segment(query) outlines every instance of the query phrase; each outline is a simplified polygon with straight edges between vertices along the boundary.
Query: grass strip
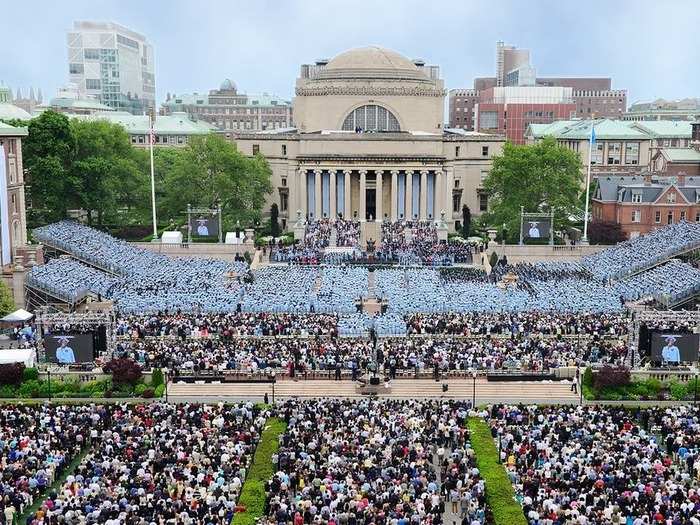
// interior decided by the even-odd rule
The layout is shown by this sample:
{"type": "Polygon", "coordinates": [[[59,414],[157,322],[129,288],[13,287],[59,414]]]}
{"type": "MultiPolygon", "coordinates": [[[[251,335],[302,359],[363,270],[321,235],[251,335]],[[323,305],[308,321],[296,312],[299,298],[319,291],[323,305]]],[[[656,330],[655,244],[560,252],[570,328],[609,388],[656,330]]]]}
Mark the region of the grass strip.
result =
{"type": "Polygon", "coordinates": [[[476,417],[469,417],[469,427],[472,447],[474,451],[481,476],[484,480],[487,503],[491,509],[496,525],[528,525],[520,504],[515,500],[513,488],[504,466],[499,463],[499,454],[487,423],[483,419],[476,417]]]}
{"type": "Polygon", "coordinates": [[[272,463],[272,456],[279,448],[279,436],[286,431],[286,423],[281,419],[272,417],[267,421],[254,455],[252,464],[244,482],[238,502],[238,505],[245,507],[246,511],[235,514],[232,521],[232,525],[254,525],[258,519],[263,517],[266,498],[265,485],[274,473],[275,467],[272,463]]]}
{"type": "Polygon", "coordinates": [[[15,523],[21,524],[26,523],[28,518],[36,513],[44,502],[46,501],[46,497],[54,491],[59,493],[62,486],[69,475],[73,473],[78,466],[91,449],[91,444],[87,443],[81,450],[70,462],[54,482],[45,489],[34,498],[34,503],[25,509],[21,514],[19,512],[15,517],[15,523]]]}

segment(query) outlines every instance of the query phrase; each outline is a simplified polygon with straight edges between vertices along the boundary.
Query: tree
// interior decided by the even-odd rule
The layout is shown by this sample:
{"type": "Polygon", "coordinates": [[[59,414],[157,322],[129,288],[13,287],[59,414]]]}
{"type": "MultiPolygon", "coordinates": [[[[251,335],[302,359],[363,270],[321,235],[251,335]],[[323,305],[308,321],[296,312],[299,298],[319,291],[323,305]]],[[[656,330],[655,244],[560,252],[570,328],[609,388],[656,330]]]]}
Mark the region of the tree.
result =
{"type": "Polygon", "coordinates": [[[579,208],[579,195],[582,190],[581,164],[578,155],[572,151],[558,144],[553,137],[547,137],[534,145],[516,145],[506,142],[502,154],[493,158],[493,166],[484,182],[484,187],[490,196],[489,211],[484,218],[488,223],[494,225],[505,224],[511,241],[518,237],[520,229],[520,212],[522,206],[525,212],[541,212],[547,214],[553,209],[555,224],[565,223],[579,208]]]}
{"type": "Polygon", "coordinates": [[[626,240],[626,236],[619,223],[606,221],[597,222],[597,221],[589,224],[589,239],[592,244],[615,244],[626,240]]]}
{"type": "Polygon", "coordinates": [[[77,141],[69,120],[65,115],[48,110],[31,120],[27,125],[29,134],[23,141],[23,163],[28,175],[27,180],[28,192],[33,206],[28,211],[28,221],[30,227],[65,218],[68,209],[76,205],[76,194],[77,184],[73,177],[71,169],[77,141]]]}
{"type": "Polygon", "coordinates": [[[127,358],[115,358],[103,365],[103,371],[112,374],[112,381],[115,385],[119,384],[122,385],[127,384],[134,385],[142,378],[142,372],[141,368],[134,360],[127,358]]]}
{"type": "Polygon", "coordinates": [[[177,157],[169,173],[164,174],[163,203],[168,210],[185,210],[188,204],[197,207],[213,208],[221,203],[225,228],[232,228],[237,219],[245,223],[259,218],[261,209],[265,201],[265,195],[271,192],[271,171],[265,159],[260,154],[252,158],[245,157],[231,144],[219,135],[211,134],[204,136],[192,138],[177,157]]]}
{"type": "Polygon", "coordinates": [[[280,236],[281,230],[280,225],[278,219],[279,213],[277,204],[273,203],[271,207],[270,213],[271,231],[271,235],[276,238],[280,236]]]}
{"type": "Polygon", "coordinates": [[[88,212],[88,223],[92,224],[93,216],[97,216],[97,225],[104,225],[106,217],[114,221],[119,210],[143,205],[147,180],[139,163],[139,153],[132,147],[126,130],[120,125],[101,120],[95,121],[72,119],[71,126],[77,142],[71,171],[76,184],[80,207],[88,212]]]}
{"type": "Polygon", "coordinates": [[[4,282],[0,281],[0,317],[3,317],[8,314],[16,310],[16,307],[12,293],[9,288],[4,282]]]}
{"type": "Polygon", "coordinates": [[[462,208],[462,235],[465,239],[469,237],[471,226],[471,214],[470,209],[465,203],[462,208]]]}

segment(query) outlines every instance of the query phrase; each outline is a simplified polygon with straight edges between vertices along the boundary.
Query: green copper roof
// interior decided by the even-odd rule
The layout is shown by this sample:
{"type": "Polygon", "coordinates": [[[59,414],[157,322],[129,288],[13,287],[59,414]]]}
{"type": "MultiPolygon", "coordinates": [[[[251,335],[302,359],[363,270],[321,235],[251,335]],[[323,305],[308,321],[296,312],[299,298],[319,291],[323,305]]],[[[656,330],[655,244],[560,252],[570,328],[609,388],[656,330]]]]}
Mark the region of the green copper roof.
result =
{"type": "MultiPolygon", "coordinates": [[[[187,114],[179,112],[172,115],[165,116],[157,115],[155,121],[155,133],[161,135],[200,135],[207,134],[217,129],[214,126],[204,121],[194,121],[188,118],[187,114]]],[[[101,119],[121,125],[131,134],[139,135],[148,133],[150,128],[150,121],[148,115],[134,115],[123,112],[101,112],[86,116],[77,116],[82,119],[93,120],[101,119]]]]}
{"type": "Polygon", "coordinates": [[[15,127],[8,124],[4,122],[0,121],[0,136],[28,136],[28,129],[25,127],[15,127]]]}
{"type": "Polygon", "coordinates": [[[693,163],[700,162],[700,152],[694,149],[690,148],[664,148],[662,152],[670,161],[675,162],[691,162],[693,163]]]}
{"type": "Polygon", "coordinates": [[[595,132],[597,140],[640,140],[664,137],[690,138],[690,122],[661,121],[649,122],[639,122],[604,119],[597,120],[579,120],[557,121],[550,124],[531,124],[528,128],[527,135],[535,139],[547,136],[553,136],[560,140],[570,139],[575,140],[585,140],[589,138],[591,133],[591,126],[595,125],[595,132]]]}

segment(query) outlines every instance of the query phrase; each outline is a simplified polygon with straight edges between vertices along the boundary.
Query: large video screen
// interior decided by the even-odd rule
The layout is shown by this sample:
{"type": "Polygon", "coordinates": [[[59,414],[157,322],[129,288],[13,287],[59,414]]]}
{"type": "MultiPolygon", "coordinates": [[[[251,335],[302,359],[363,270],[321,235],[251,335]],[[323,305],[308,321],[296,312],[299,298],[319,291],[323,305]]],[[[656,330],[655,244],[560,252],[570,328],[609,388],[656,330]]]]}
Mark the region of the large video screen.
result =
{"type": "Polygon", "coordinates": [[[60,364],[68,364],[90,362],[94,360],[94,342],[92,332],[85,334],[49,335],[44,338],[44,346],[47,361],[60,364]]]}
{"type": "Polygon", "coordinates": [[[190,223],[191,231],[193,236],[208,237],[218,237],[219,233],[219,220],[217,214],[211,213],[213,214],[193,214],[190,218],[190,223]]]}
{"type": "Polygon", "coordinates": [[[523,219],[522,226],[522,236],[523,240],[527,240],[550,239],[551,222],[551,217],[541,217],[543,218],[535,219],[529,218],[523,219]]]}
{"type": "Polygon", "coordinates": [[[700,334],[686,333],[653,332],[651,338],[651,357],[652,361],[659,362],[663,365],[674,365],[683,362],[694,362],[698,360],[700,345],[700,334]]]}

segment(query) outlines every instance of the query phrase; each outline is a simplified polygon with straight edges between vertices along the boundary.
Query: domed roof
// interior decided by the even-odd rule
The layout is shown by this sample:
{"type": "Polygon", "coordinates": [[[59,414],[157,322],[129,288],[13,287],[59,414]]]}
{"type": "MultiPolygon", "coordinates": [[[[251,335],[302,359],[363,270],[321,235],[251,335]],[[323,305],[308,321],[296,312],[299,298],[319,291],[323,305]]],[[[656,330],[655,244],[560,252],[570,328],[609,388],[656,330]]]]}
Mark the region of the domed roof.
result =
{"type": "Polygon", "coordinates": [[[4,120],[19,119],[24,120],[28,120],[32,118],[32,117],[28,112],[21,108],[12,104],[8,103],[0,103],[0,119],[4,120]]]}
{"type": "Polygon", "coordinates": [[[394,79],[427,80],[426,74],[409,59],[397,52],[378,46],[368,46],[352,49],[341,53],[329,61],[323,70],[319,73],[318,78],[325,79],[345,78],[370,79],[394,79]]]}
{"type": "Polygon", "coordinates": [[[221,90],[232,91],[230,90],[236,91],[237,88],[235,83],[230,79],[227,78],[222,82],[220,86],[220,90],[221,90]]]}

